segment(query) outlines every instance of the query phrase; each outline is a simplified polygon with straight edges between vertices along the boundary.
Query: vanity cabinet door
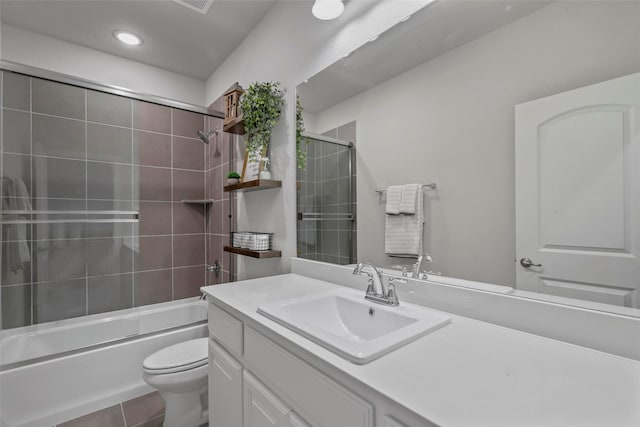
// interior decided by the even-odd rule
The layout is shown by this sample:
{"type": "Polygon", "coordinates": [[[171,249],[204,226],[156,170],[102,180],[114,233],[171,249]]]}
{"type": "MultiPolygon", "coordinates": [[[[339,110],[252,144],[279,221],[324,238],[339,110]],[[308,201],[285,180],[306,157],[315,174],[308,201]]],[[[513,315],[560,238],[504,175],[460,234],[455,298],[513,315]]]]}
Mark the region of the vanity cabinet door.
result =
{"type": "Polygon", "coordinates": [[[219,427],[242,426],[242,365],[236,361],[233,357],[214,342],[209,339],[209,376],[208,380],[209,394],[209,425],[212,427],[219,427]]]}
{"type": "Polygon", "coordinates": [[[244,427],[289,427],[289,413],[292,411],[279,399],[253,376],[248,371],[244,371],[244,427]]]}

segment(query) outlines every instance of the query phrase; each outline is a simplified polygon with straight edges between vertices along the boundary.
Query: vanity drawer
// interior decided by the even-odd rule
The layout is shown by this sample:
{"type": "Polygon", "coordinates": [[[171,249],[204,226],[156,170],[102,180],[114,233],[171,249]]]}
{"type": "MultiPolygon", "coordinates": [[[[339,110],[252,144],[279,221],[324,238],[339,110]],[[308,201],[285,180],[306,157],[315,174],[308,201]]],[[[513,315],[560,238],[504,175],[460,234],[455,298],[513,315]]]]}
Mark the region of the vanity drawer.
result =
{"type": "Polygon", "coordinates": [[[243,330],[243,325],[241,321],[230,315],[210,302],[208,310],[208,326],[211,336],[223,346],[227,350],[240,359],[242,358],[243,330]]]}
{"type": "Polygon", "coordinates": [[[262,380],[282,398],[291,404],[293,410],[297,412],[312,425],[320,427],[369,427],[373,425],[373,406],[360,398],[312,367],[249,327],[245,327],[244,357],[247,367],[262,380]]]}

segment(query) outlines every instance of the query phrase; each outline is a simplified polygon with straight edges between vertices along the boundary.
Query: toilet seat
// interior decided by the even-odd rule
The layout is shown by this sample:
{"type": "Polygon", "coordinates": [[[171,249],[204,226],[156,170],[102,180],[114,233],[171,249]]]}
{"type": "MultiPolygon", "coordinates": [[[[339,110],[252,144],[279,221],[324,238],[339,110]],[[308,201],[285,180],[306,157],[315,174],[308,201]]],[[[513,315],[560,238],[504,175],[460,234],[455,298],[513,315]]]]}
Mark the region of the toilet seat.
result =
{"type": "Polygon", "coordinates": [[[154,375],[167,374],[185,371],[197,368],[208,363],[208,338],[198,338],[173,345],[160,350],[147,357],[143,362],[143,371],[148,374],[154,375]]]}

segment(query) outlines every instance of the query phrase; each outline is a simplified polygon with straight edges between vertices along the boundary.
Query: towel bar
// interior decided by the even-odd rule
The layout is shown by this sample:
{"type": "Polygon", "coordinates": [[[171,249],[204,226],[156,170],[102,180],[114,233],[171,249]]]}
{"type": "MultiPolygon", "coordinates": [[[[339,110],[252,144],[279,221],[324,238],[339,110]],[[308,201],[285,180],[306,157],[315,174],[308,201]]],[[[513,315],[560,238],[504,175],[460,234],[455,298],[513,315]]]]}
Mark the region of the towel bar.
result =
{"type": "Polygon", "coordinates": [[[13,224],[45,224],[50,223],[54,224],[71,223],[135,223],[139,222],[140,216],[138,211],[108,210],[0,210],[0,216],[7,215],[35,216],[42,215],[111,215],[115,216],[124,215],[130,215],[132,218],[82,218],[60,219],[20,219],[0,220],[0,224],[8,225],[13,224]]]}
{"type": "MultiPolygon", "coordinates": [[[[426,188],[428,188],[432,190],[437,188],[437,184],[434,182],[435,183],[426,184],[422,184],[423,189],[426,188]]],[[[384,193],[388,190],[386,189],[376,189],[375,192],[380,193],[384,193]]]]}

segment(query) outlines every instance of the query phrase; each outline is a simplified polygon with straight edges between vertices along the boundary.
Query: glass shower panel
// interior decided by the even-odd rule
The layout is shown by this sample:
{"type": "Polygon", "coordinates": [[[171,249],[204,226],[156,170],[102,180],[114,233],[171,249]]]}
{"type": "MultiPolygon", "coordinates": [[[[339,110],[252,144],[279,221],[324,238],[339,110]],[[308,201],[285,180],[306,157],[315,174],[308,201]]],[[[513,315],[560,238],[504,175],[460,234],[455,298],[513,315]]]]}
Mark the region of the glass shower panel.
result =
{"type": "Polygon", "coordinates": [[[298,218],[297,227],[298,257],[343,265],[353,263],[355,259],[355,207],[354,203],[355,175],[353,168],[354,148],[350,142],[316,135],[309,138],[309,142],[306,146],[307,154],[307,170],[298,170],[298,183],[297,206],[298,218]]]}
{"type": "Polygon", "coordinates": [[[225,203],[211,187],[205,192],[205,175],[217,185],[225,167],[222,139],[210,142],[212,156],[196,133],[207,129],[207,115],[9,71],[3,69],[0,73],[1,84],[0,199],[2,203],[0,216],[0,328],[5,330],[198,296],[200,287],[207,284],[206,258],[208,249],[206,231],[208,211],[204,204],[184,204],[184,199],[205,201],[207,193],[219,199],[218,208],[225,203]]]}

